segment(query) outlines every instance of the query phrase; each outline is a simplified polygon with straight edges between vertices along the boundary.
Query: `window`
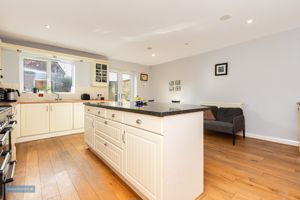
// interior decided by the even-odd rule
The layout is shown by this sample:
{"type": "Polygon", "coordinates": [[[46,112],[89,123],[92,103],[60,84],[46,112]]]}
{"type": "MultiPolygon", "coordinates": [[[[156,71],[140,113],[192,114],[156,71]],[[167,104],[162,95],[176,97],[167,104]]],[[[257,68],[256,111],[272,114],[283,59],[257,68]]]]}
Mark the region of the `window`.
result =
{"type": "Polygon", "coordinates": [[[34,87],[42,91],[47,92],[51,91],[53,92],[70,93],[74,92],[74,65],[72,62],[57,60],[53,60],[45,58],[24,57],[22,60],[23,70],[23,92],[32,92],[34,87]]]}

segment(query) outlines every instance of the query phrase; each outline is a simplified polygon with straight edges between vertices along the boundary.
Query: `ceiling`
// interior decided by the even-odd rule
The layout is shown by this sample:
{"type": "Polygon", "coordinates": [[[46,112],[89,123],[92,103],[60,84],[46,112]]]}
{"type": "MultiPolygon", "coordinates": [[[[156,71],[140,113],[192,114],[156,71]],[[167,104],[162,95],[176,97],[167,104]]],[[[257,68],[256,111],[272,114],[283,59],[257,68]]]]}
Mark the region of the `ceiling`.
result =
{"type": "Polygon", "coordinates": [[[51,0],[47,1],[35,0],[0,0],[0,36],[42,43],[100,54],[111,58],[148,65],[154,65],[243,42],[281,31],[300,27],[300,0],[294,0],[51,0]],[[231,15],[230,19],[223,21],[219,18],[225,15],[231,15]],[[253,19],[253,23],[247,24],[248,19],[253,19]],[[44,25],[50,25],[49,30],[44,25]],[[148,47],[153,48],[148,51],[148,47]]]}

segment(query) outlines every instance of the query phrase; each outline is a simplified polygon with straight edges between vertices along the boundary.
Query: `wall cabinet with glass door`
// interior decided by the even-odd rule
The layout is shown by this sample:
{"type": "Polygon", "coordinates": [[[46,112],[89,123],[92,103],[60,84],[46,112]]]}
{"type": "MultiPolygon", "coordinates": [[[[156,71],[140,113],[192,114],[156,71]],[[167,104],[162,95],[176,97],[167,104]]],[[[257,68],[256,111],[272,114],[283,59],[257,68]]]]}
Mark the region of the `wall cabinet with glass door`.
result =
{"type": "Polygon", "coordinates": [[[97,62],[98,63],[93,63],[92,68],[92,86],[108,86],[108,75],[109,65],[107,63],[103,63],[97,62]]]}

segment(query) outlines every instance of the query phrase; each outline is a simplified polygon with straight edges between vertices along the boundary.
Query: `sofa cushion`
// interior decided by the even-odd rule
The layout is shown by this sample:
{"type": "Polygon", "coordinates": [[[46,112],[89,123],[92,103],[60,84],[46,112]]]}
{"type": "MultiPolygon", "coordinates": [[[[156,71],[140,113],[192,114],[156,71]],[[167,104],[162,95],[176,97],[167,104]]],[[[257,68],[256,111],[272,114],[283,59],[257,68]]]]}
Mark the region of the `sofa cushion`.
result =
{"type": "Polygon", "coordinates": [[[216,119],[211,110],[205,110],[204,113],[204,119],[207,120],[216,120],[216,119]]]}
{"type": "Polygon", "coordinates": [[[215,118],[219,121],[228,122],[232,123],[233,122],[233,118],[240,115],[243,115],[243,110],[240,108],[219,108],[217,112],[217,117],[215,118]]]}
{"type": "Polygon", "coordinates": [[[204,129],[213,131],[229,133],[232,133],[233,128],[233,124],[228,122],[218,121],[208,120],[204,120],[204,129]]]}
{"type": "Polygon", "coordinates": [[[211,111],[217,120],[218,108],[217,106],[206,106],[209,107],[211,111]]]}

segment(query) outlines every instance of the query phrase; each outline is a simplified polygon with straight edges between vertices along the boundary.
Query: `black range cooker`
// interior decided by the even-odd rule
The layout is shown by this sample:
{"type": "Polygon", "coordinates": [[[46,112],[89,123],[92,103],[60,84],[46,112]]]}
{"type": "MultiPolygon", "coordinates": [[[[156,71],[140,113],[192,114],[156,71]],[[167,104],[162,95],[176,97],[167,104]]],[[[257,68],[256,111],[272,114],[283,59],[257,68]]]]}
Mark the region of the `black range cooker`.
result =
{"type": "Polygon", "coordinates": [[[16,124],[16,121],[12,120],[13,119],[12,108],[11,106],[0,106],[0,200],[5,200],[6,198],[6,193],[5,188],[7,183],[9,183],[13,181],[13,177],[16,164],[16,160],[11,160],[12,151],[12,147],[11,134],[15,124],[16,124]]]}

